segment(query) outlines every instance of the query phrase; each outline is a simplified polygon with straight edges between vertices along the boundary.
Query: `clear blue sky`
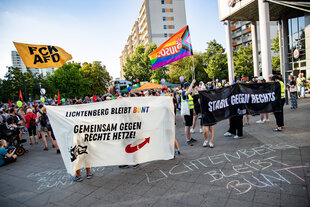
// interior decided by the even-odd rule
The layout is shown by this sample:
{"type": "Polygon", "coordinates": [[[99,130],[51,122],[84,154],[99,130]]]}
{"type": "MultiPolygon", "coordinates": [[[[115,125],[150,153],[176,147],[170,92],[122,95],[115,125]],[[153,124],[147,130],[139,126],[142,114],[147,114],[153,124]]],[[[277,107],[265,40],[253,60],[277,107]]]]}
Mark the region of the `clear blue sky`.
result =
{"type": "MultiPolygon", "coordinates": [[[[3,78],[7,70],[6,66],[11,66],[11,50],[16,50],[12,42],[13,41],[32,44],[46,44],[60,46],[73,56],[74,62],[83,62],[102,61],[113,78],[119,77],[120,71],[120,67],[119,58],[129,35],[134,22],[138,17],[139,10],[142,4],[143,0],[119,0],[115,1],[107,0],[56,0],[52,1],[32,0],[1,0],[0,7],[0,78],[3,78]]],[[[186,4],[186,12],[187,22],[190,27],[191,37],[194,50],[203,52],[206,48],[206,42],[215,39],[225,47],[225,32],[223,24],[219,21],[217,0],[185,0],[186,4]]]]}

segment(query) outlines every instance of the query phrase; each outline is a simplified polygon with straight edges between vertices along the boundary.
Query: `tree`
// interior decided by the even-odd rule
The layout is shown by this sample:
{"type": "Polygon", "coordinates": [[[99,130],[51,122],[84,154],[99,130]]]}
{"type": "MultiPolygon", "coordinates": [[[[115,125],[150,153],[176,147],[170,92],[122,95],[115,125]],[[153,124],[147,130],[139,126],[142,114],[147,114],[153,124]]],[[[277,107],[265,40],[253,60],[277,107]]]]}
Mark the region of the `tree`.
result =
{"type": "Polygon", "coordinates": [[[49,83],[53,90],[53,94],[57,94],[58,89],[60,92],[62,97],[70,98],[81,97],[82,97],[91,93],[90,89],[91,83],[83,78],[79,70],[81,67],[80,63],[69,63],[71,62],[67,63],[55,70],[52,76],[48,77],[49,83]]]}
{"type": "Polygon", "coordinates": [[[125,79],[134,82],[137,78],[141,81],[149,81],[153,79],[157,82],[158,82],[163,78],[168,78],[167,74],[167,67],[162,67],[152,71],[152,65],[148,55],[152,52],[158,47],[155,43],[152,43],[146,47],[144,45],[140,45],[135,49],[135,53],[133,54],[129,57],[127,57],[125,65],[123,67],[125,79]]]}
{"type": "Polygon", "coordinates": [[[234,64],[234,70],[235,76],[240,77],[242,76],[249,77],[253,76],[253,60],[252,47],[244,47],[240,46],[237,51],[234,52],[234,58],[233,56],[234,64]]]}
{"type": "Polygon", "coordinates": [[[186,57],[170,64],[168,73],[169,77],[169,82],[174,83],[180,83],[179,78],[181,76],[183,76],[185,80],[190,82],[192,81],[193,73],[192,69],[193,67],[193,58],[194,58],[195,78],[197,82],[201,81],[205,81],[208,80],[208,76],[204,70],[203,63],[203,54],[201,53],[194,53],[193,57],[186,57]]]}
{"type": "Polygon", "coordinates": [[[277,37],[273,39],[272,40],[271,50],[273,51],[274,55],[272,57],[272,66],[273,70],[280,71],[280,59],[279,50],[280,52],[279,43],[279,33],[277,33],[277,37]]]}
{"type": "Polygon", "coordinates": [[[203,55],[203,60],[205,64],[205,70],[209,78],[210,78],[214,81],[216,79],[223,79],[227,78],[228,74],[227,57],[225,51],[225,50],[221,44],[217,43],[215,39],[207,43],[207,47],[206,51],[203,55]]]}
{"type": "Polygon", "coordinates": [[[102,94],[106,93],[109,85],[110,80],[112,79],[106,69],[106,66],[102,65],[101,66],[101,62],[95,61],[91,64],[92,63],[83,63],[82,67],[80,68],[80,72],[85,81],[86,79],[90,84],[90,90],[92,94],[102,94]]]}

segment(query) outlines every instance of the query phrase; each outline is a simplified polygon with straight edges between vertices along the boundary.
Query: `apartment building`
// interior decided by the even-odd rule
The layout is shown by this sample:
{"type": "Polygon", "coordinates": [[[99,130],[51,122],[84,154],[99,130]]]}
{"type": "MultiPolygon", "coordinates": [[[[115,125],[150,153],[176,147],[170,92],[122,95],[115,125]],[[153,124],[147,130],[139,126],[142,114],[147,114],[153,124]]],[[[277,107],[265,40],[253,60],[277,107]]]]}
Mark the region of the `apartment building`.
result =
{"type": "Polygon", "coordinates": [[[20,56],[17,51],[11,51],[12,65],[13,67],[17,67],[20,68],[21,72],[24,73],[29,69],[32,73],[43,74],[43,76],[46,76],[48,72],[49,73],[52,74],[54,70],[58,69],[56,68],[46,68],[42,69],[32,68],[27,68],[23,62],[20,56]]]}
{"type": "MultiPolygon", "coordinates": [[[[251,22],[249,21],[239,21],[235,22],[231,22],[232,40],[232,44],[234,52],[239,46],[248,47],[252,44],[251,26],[251,22]]],[[[271,22],[270,23],[270,36],[271,40],[277,37],[277,22],[273,22],[275,21],[271,22]]],[[[259,24],[255,24],[257,25],[257,30],[258,30],[257,34],[258,48],[260,48],[260,41],[259,24]]]]}
{"type": "Polygon", "coordinates": [[[124,79],[124,74],[122,68],[126,61],[127,57],[134,53],[136,47],[141,44],[146,45],[155,42],[159,46],[172,36],[187,24],[186,22],[185,5],[185,0],[144,0],[144,1],[139,11],[139,15],[138,19],[134,23],[129,36],[120,57],[121,75],[121,79],[124,79]]]}

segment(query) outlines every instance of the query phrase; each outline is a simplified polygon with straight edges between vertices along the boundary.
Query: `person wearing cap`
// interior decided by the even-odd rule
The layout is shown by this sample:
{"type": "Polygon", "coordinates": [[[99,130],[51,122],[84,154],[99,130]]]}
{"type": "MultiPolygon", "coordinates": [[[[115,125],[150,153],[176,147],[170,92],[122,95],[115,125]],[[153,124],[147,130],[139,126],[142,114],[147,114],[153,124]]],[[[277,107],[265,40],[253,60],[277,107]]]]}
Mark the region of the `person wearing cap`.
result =
{"type": "Polygon", "coordinates": [[[280,109],[281,107],[280,111],[276,112],[274,112],[275,119],[276,119],[277,128],[276,128],[272,130],[276,132],[281,132],[283,130],[284,124],[284,118],[283,109],[285,102],[285,86],[282,80],[279,76],[276,75],[272,77],[272,80],[280,83],[281,87],[281,96],[280,105],[281,103],[280,109]]]}
{"type": "Polygon", "coordinates": [[[193,98],[191,95],[192,89],[193,91],[193,86],[196,81],[194,79],[190,85],[188,82],[185,82],[184,84],[184,88],[181,98],[183,102],[184,100],[188,101],[188,103],[190,111],[190,115],[186,115],[184,116],[185,124],[185,130],[186,140],[186,144],[190,146],[193,146],[192,142],[198,141],[192,138],[191,139],[190,129],[193,123],[193,111],[194,107],[193,98]]]}
{"type": "Polygon", "coordinates": [[[34,136],[35,144],[38,144],[36,130],[36,126],[37,126],[36,122],[36,118],[37,118],[35,114],[33,112],[31,108],[28,108],[26,112],[28,114],[25,117],[26,122],[26,126],[28,130],[30,142],[30,145],[32,145],[33,136],[34,136]]]}

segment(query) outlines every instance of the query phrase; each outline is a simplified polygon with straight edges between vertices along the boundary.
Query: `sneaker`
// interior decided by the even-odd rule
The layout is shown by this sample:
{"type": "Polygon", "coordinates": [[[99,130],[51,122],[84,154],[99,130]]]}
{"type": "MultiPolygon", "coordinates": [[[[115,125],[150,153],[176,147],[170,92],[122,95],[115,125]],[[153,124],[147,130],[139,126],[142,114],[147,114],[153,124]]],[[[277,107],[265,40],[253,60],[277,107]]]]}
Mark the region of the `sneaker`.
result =
{"type": "Polygon", "coordinates": [[[91,173],[89,174],[87,174],[86,177],[87,179],[91,179],[93,176],[93,174],[91,173]]]}
{"type": "Polygon", "coordinates": [[[42,150],[47,151],[48,151],[48,148],[45,148],[42,150]]]}
{"type": "Polygon", "coordinates": [[[210,148],[214,148],[214,144],[211,142],[209,142],[209,146],[210,148]]]}
{"type": "Polygon", "coordinates": [[[203,129],[201,127],[200,129],[200,133],[203,133],[203,129]]]}
{"type": "Polygon", "coordinates": [[[262,121],[263,120],[259,120],[255,122],[258,124],[263,124],[265,121],[264,120],[262,121]]]}
{"type": "Polygon", "coordinates": [[[58,154],[60,154],[61,153],[59,149],[55,152],[58,154]]]}
{"type": "Polygon", "coordinates": [[[139,164],[137,164],[132,167],[135,169],[139,167],[139,164]]]}
{"type": "Polygon", "coordinates": [[[207,147],[208,146],[208,142],[206,141],[204,141],[203,146],[203,147],[207,147]]]}
{"type": "Polygon", "coordinates": [[[271,120],[267,119],[262,120],[265,122],[269,122],[271,120]]]}
{"type": "Polygon", "coordinates": [[[193,145],[191,141],[186,141],[186,144],[190,146],[194,146],[193,145]]]}
{"type": "Polygon", "coordinates": [[[76,176],[72,177],[72,180],[77,182],[81,182],[83,179],[82,180],[81,176],[76,176]]]}
{"type": "Polygon", "coordinates": [[[122,165],[120,166],[119,167],[119,168],[124,169],[129,168],[129,166],[127,165],[122,165]]]}
{"type": "Polygon", "coordinates": [[[223,135],[226,136],[231,136],[233,135],[229,132],[227,132],[223,135]]]}
{"type": "Polygon", "coordinates": [[[197,142],[197,140],[193,138],[192,137],[190,141],[193,142],[197,142]]]}
{"type": "Polygon", "coordinates": [[[232,138],[237,139],[239,139],[239,137],[240,136],[236,135],[232,138]]]}
{"type": "Polygon", "coordinates": [[[195,131],[192,127],[190,130],[190,133],[195,133],[195,131]]]}

